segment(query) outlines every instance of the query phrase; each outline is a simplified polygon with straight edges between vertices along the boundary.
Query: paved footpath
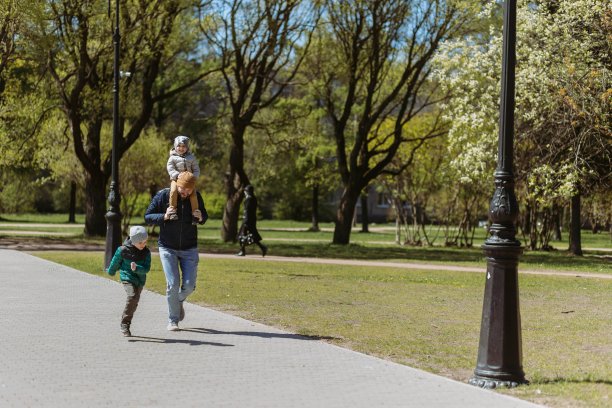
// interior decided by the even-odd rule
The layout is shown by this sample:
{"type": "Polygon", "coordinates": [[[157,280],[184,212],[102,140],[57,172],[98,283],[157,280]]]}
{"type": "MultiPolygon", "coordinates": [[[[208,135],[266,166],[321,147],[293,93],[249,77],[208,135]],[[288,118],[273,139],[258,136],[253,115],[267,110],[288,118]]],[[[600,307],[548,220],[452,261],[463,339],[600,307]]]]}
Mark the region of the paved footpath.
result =
{"type": "Polygon", "coordinates": [[[307,407],[311,408],[326,407],[536,407],[536,405],[407,367],[330,345],[195,305],[185,303],[186,317],[179,332],[166,332],[166,297],[144,290],[132,327],[134,337],[124,338],[119,331],[119,319],[126,295],[118,282],[94,276],[13,250],[0,250],[0,340],[0,407],[307,407]]]}

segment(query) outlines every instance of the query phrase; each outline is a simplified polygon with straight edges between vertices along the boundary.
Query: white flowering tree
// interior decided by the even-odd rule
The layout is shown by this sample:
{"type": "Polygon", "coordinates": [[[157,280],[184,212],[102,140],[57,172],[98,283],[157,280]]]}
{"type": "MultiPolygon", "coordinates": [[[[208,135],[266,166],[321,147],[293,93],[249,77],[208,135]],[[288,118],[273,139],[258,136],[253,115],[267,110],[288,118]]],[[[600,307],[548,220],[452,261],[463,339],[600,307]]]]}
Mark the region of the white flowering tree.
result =
{"type": "MultiPolygon", "coordinates": [[[[572,212],[579,218],[579,198],[581,193],[610,188],[611,153],[609,116],[611,95],[610,86],[610,44],[609,35],[612,16],[605,0],[559,1],[525,1],[519,1],[517,14],[516,121],[516,141],[517,191],[526,205],[523,217],[523,230],[529,237],[531,248],[547,248],[556,211],[562,202],[578,203],[572,212]]],[[[499,22],[500,5],[492,1],[484,7],[480,16],[490,27],[488,35],[473,36],[444,44],[436,60],[440,67],[436,76],[454,95],[445,108],[452,125],[449,135],[449,148],[457,181],[462,188],[483,190],[490,186],[497,152],[496,144],[498,127],[502,32],[499,22]]],[[[572,235],[572,252],[580,254],[579,227],[572,235]]]]}

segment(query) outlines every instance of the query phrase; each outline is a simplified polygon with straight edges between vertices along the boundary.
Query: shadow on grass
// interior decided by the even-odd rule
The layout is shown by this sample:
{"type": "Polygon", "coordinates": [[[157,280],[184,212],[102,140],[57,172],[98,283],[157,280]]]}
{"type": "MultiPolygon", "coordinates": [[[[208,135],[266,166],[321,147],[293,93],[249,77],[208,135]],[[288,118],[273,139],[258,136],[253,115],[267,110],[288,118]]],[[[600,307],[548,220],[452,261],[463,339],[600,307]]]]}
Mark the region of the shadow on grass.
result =
{"type": "Polygon", "coordinates": [[[588,383],[595,384],[599,384],[612,385],[612,380],[606,379],[596,379],[592,378],[576,379],[565,378],[561,377],[555,378],[542,378],[530,381],[530,385],[560,384],[567,383],[584,384],[588,383]]]}
{"type": "MultiPolygon", "coordinates": [[[[480,247],[468,248],[444,247],[416,247],[391,245],[385,246],[356,243],[345,245],[334,245],[326,242],[306,243],[272,241],[267,243],[270,250],[269,255],[292,257],[328,258],[360,260],[394,260],[451,263],[470,263],[485,266],[484,253],[480,247]]],[[[594,271],[608,273],[612,273],[612,257],[605,257],[595,254],[585,254],[585,256],[572,256],[566,251],[556,251],[546,252],[525,250],[519,261],[523,268],[532,265],[542,266],[549,265],[551,269],[561,268],[577,271],[594,271]]],[[[26,237],[0,237],[0,246],[13,246],[23,244],[23,248],[36,249],[55,249],[45,245],[69,244],[80,250],[104,250],[104,242],[101,238],[69,237],[26,237]]],[[[233,243],[225,243],[218,239],[200,238],[199,243],[200,252],[224,254],[234,254],[238,249],[238,245],[233,243]]],[[[156,251],[157,245],[155,239],[151,238],[150,248],[156,251]]]]}
{"type": "MultiPolygon", "coordinates": [[[[271,242],[267,244],[270,249],[269,255],[296,257],[337,258],[346,259],[403,259],[452,261],[481,261],[484,257],[482,250],[478,249],[436,248],[392,246],[366,246],[361,244],[335,245],[327,243],[299,244],[271,242]]],[[[221,244],[217,241],[204,240],[202,247],[208,252],[217,253],[227,253],[230,249],[234,251],[237,247],[230,244],[221,244]]]]}
{"type": "Polygon", "coordinates": [[[200,328],[184,328],[180,330],[198,333],[211,334],[221,334],[245,336],[251,336],[265,338],[282,338],[300,340],[338,340],[340,339],[330,336],[304,335],[288,333],[259,332],[241,331],[221,331],[212,329],[200,328]]]}
{"type": "MultiPolygon", "coordinates": [[[[192,346],[205,345],[217,346],[224,347],[232,347],[235,345],[229,344],[200,341],[196,340],[178,339],[160,338],[140,336],[132,336],[127,340],[130,342],[144,342],[164,344],[184,344],[192,346]]],[[[181,330],[184,331],[192,331],[190,330],[181,330]]]]}
{"type": "MultiPolygon", "coordinates": [[[[485,264],[485,258],[483,250],[479,247],[470,248],[442,247],[380,246],[370,246],[358,243],[346,245],[335,245],[328,243],[308,243],[268,242],[269,255],[296,257],[328,258],[362,260],[395,260],[451,263],[472,263],[485,264]]],[[[588,254],[581,257],[571,255],[564,251],[543,252],[526,250],[520,258],[520,263],[524,265],[551,265],[551,267],[561,267],[571,269],[590,269],[594,267],[598,270],[603,266],[612,272],[612,260],[588,254]]],[[[223,243],[218,240],[203,239],[201,243],[201,250],[210,253],[234,253],[238,246],[230,243],[223,243]]]]}

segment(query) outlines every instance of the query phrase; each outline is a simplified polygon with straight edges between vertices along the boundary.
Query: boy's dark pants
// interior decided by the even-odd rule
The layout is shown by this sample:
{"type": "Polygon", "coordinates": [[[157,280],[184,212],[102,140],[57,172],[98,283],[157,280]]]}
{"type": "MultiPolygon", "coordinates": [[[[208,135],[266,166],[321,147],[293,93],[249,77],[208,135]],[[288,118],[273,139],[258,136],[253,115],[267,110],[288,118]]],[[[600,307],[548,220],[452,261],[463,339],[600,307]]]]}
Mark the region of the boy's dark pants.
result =
{"type": "Polygon", "coordinates": [[[143,287],[141,286],[137,286],[129,282],[122,282],[124,288],[126,292],[127,296],[125,308],[123,312],[121,323],[124,324],[131,324],[132,318],[137,307],[143,287]]]}

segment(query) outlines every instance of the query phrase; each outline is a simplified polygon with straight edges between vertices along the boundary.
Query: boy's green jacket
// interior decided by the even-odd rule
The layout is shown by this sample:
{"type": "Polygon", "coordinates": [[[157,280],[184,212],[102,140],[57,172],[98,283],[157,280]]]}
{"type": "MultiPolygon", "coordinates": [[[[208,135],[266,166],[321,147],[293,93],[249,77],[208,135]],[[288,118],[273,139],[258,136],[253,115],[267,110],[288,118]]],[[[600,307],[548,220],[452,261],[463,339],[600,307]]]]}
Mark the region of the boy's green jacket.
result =
{"type": "Polygon", "coordinates": [[[117,270],[120,270],[120,280],[129,282],[137,286],[144,286],[146,281],[146,274],[150,271],[151,259],[150,250],[145,247],[142,251],[135,248],[128,237],[122,246],[118,247],[113,257],[107,270],[108,275],[114,276],[117,270]],[[135,271],[131,271],[131,262],[135,262],[137,266],[135,271]]]}

